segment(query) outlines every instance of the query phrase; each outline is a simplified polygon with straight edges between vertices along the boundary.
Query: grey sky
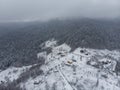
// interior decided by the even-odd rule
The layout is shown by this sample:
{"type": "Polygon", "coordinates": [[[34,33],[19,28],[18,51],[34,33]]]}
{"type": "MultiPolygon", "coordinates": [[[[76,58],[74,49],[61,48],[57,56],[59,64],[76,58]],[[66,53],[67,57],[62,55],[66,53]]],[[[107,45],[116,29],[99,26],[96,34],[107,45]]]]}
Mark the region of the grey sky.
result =
{"type": "Polygon", "coordinates": [[[40,21],[47,20],[57,18],[67,18],[82,17],[99,18],[115,18],[120,16],[120,0],[0,0],[0,21],[21,21],[42,20],[40,21]]]}

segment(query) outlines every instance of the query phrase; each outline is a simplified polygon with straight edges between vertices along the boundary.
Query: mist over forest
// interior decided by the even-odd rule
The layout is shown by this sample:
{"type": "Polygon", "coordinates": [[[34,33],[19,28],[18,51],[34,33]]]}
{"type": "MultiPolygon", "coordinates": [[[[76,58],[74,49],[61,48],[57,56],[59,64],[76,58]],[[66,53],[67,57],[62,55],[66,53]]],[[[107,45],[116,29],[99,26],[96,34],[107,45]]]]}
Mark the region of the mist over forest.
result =
{"type": "Polygon", "coordinates": [[[120,48],[120,25],[119,27],[120,21],[118,20],[106,20],[94,19],[90,19],[86,18],[88,19],[78,19],[58,20],[53,20],[46,22],[37,22],[11,23],[1,23],[0,26],[0,68],[6,69],[4,68],[12,66],[18,66],[29,65],[34,63],[38,63],[39,61],[36,56],[38,52],[43,51],[44,51],[40,46],[42,43],[48,40],[53,38],[57,40],[59,45],[63,43],[66,43],[72,47],[72,51],[73,50],[78,47],[84,47],[89,48],[100,49],[119,50],[120,48]]]}

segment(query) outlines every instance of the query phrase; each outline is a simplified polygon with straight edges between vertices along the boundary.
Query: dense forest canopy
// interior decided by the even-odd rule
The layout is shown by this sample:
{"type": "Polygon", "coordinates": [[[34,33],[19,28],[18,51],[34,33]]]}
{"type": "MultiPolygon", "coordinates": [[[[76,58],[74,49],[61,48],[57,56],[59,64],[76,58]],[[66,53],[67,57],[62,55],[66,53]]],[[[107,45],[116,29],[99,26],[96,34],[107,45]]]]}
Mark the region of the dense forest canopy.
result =
{"type": "Polygon", "coordinates": [[[85,19],[74,19],[72,20],[54,20],[47,22],[42,23],[40,22],[16,23],[0,23],[0,68],[4,69],[5,68],[13,65],[16,66],[20,66],[32,64],[39,62],[39,61],[36,56],[38,52],[42,51],[41,47],[40,49],[40,44],[50,39],[55,38],[57,41],[58,39],[58,44],[66,43],[70,45],[71,46],[73,50],[78,47],[82,47],[100,49],[110,49],[108,50],[120,49],[120,21],[115,20],[105,20],[85,19]]]}

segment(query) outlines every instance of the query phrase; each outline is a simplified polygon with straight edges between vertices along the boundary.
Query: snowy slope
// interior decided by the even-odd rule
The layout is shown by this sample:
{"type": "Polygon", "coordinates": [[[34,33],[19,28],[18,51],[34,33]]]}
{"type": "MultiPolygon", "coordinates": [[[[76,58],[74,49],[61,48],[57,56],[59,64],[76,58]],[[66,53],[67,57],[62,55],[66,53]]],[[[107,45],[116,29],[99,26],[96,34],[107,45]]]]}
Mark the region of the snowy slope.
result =
{"type": "Polygon", "coordinates": [[[32,66],[25,66],[27,67],[22,67],[18,68],[14,67],[11,67],[5,70],[0,72],[0,84],[8,82],[8,81],[11,82],[14,80],[18,79],[20,75],[21,74],[30,68],[32,66]]]}
{"type": "MultiPolygon", "coordinates": [[[[57,40],[56,42],[53,38],[52,40],[47,41],[40,46],[44,49],[49,48],[51,48],[52,49],[50,54],[49,52],[49,54],[45,51],[38,53],[37,56],[39,58],[43,57],[44,59],[45,57],[45,64],[37,68],[40,69],[44,72],[41,74],[34,78],[32,77],[28,78],[27,81],[20,83],[21,88],[26,88],[26,90],[120,90],[120,74],[118,71],[116,75],[116,67],[117,63],[120,59],[120,52],[116,50],[112,51],[106,50],[101,50],[85,48],[76,48],[75,50],[71,52],[71,47],[64,43],[64,44],[57,46],[57,40]]],[[[12,67],[0,72],[0,84],[3,83],[7,83],[5,82],[12,81],[18,79],[20,75],[34,65],[30,65],[32,66],[25,66],[20,68],[12,67]]]]}
{"type": "MultiPolygon", "coordinates": [[[[28,90],[120,90],[120,77],[116,75],[115,70],[116,64],[117,62],[120,58],[120,52],[118,51],[100,50],[91,49],[81,48],[77,48],[75,51],[71,52],[70,53],[71,48],[68,45],[64,44],[57,46],[52,45],[52,43],[54,44],[52,41],[51,44],[49,40],[50,47],[51,45],[52,47],[52,52],[47,55],[48,54],[44,54],[46,61],[44,65],[43,64],[41,68],[44,72],[44,74],[37,77],[33,79],[34,78],[31,78],[27,81],[26,82],[21,84],[21,87],[25,86],[24,87],[28,90]]],[[[42,53],[41,51],[38,55],[42,57],[44,56],[40,53],[42,53]]],[[[49,46],[48,44],[47,48],[49,46]]]]}

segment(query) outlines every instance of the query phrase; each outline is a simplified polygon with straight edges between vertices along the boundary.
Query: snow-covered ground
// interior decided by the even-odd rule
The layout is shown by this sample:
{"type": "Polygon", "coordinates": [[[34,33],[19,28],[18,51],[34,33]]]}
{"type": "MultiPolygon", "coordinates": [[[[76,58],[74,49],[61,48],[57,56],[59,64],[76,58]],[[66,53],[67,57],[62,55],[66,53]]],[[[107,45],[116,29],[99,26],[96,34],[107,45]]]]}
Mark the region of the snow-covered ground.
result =
{"type": "Polygon", "coordinates": [[[27,66],[25,67],[26,66],[18,68],[14,67],[11,67],[5,70],[0,72],[0,84],[8,82],[8,81],[11,82],[14,80],[18,79],[20,75],[21,74],[30,68],[32,66],[27,66]]]}
{"type": "Polygon", "coordinates": [[[42,48],[49,48],[49,47],[53,48],[57,45],[57,41],[54,39],[50,39],[52,40],[49,40],[42,44],[41,45],[42,48]]]}
{"type": "MultiPolygon", "coordinates": [[[[65,44],[62,44],[62,45],[54,47],[54,48],[52,47],[52,51],[50,54],[46,55],[46,63],[41,68],[44,72],[44,74],[35,78],[35,79],[30,78],[29,80],[21,85],[22,86],[24,85],[27,90],[120,90],[119,76],[116,75],[114,71],[115,71],[116,64],[116,60],[119,60],[120,56],[120,52],[118,51],[100,50],[91,49],[81,48],[77,48],[75,51],[71,52],[69,51],[71,50],[69,46],[65,44]],[[92,62],[90,63],[88,65],[88,62],[92,62]],[[96,65],[100,67],[98,67],[94,66],[96,65]]],[[[50,45],[52,46],[54,45],[50,45]]]]}
{"type": "MultiPolygon", "coordinates": [[[[46,59],[45,64],[40,67],[41,70],[43,70],[43,74],[38,76],[35,78],[30,77],[27,81],[20,84],[21,86],[26,88],[26,90],[120,90],[120,76],[116,75],[116,73],[115,71],[117,62],[115,61],[119,61],[120,57],[120,52],[118,51],[101,50],[93,49],[82,48],[78,48],[72,52],[70,52],[71,50],[70,46],[64,43],[64,44],[57,46],[57,41],[53,40],[46,41],[43,47],[46,48],[51,48],[52,50],[52,52],[48,54],[45,51],[43,52],[38,53],[37,58],[43,57],[46,59]]],[[[10,68],[4,71],[0,72],[0,80],[4,81],[6,76],[12,81],[17,78],[19,77],[20,73],[24,71],[26,67],[24,68],[14,68],[10,68]],[[18,73],[14,73],[15,69],[18,73]]]]}

